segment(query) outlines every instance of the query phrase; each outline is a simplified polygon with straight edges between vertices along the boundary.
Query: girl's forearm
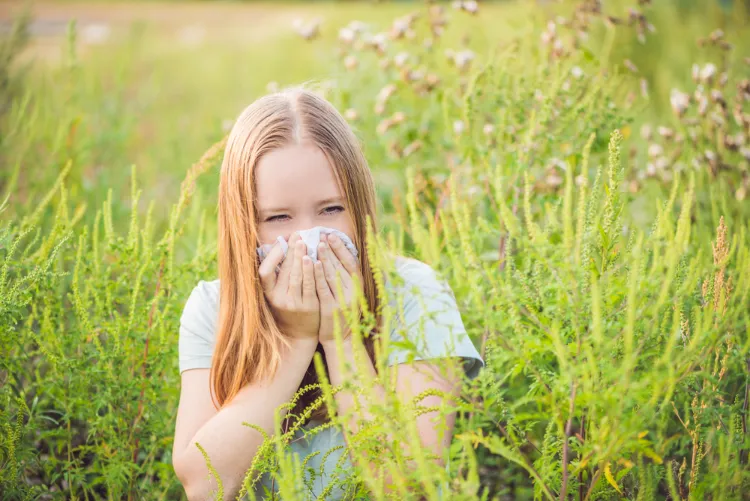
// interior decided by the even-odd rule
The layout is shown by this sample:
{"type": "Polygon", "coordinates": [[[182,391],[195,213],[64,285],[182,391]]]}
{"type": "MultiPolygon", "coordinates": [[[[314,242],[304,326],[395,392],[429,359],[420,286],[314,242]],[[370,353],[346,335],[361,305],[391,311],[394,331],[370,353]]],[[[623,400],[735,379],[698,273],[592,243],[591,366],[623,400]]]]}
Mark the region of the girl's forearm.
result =
{"type": "MultiPolygon", "coordinates": [[[[330,380],[334,387],[340,385],[344,382],[346,375],[342,373],[341,366],[348,365],[353,368],[365,379],[372,380],[378,376],[369,357],[361,344],[356,346],[349,336],[343,343],[343,353],[338,353],[334,341],[322,343],[326,357],[330,380]],[[357,356],[359,364],[355,361],[355,350],[358,350],[357,356]]],[[[334,397],[341,412],[347,415],[356,404],[354,395],[347,391],[339,391],[334,397]]],[[[359,419],[369,420],[371,415],[365,407],[361,405],[361,415],[350,415],[348,431],[353,435],[358,431],[358,423],[359,419]]],[[[373,397],[382,401],[384,397],[384,390],[382,386],[375,384],[373,397]]]]}
{"type": "MultiPolygon", "coordinates": [[[[339,354],[334,341],[322,344],[325,352],[330,381],[333,386],[341,385],[345,381],[346,374],[342,373],[341,367],[348,365],[359,373],[364,378],[375,380],[377,373],[363,346],[354,343],[349,336],[343,343],[343,351],[339,354]]],[[[344,430],[345,441],[350,444],[350,437],[358,433],[361,420],[365,422],[372,420],[372,415],[368,409],[368,405],[365,399],[359,399],[349,391],[338,391],[334,397],[338,407],[339,413],[348,416],[344,430]],[[351,412],[359,405],[359,412],[351,412]]],[[[385,391],[381,385],[373,384],[373,397],[376,401],[383,402],[385,398],[385,391]]],[[[378,476],[377,468],[370,461],[358,466],[368,469],[372,476],[378,476]]],[[[387,474],[383,484],[387,486],[392,483],[390,478],[387,474]]],[[[392,437],[388,437],[387,440],[392,444],[392,437]]]]}
{"type": "Polygon", "coordinates": [[[225,499],[234,499],[241,486],[243,478],[263,440],[259,432],[241,424],[245,422],[259,426],[270,435],[274,433],[274,413],[276,408],[290,400],[298,388],[315,352],[317,344],[316,340],[293,341],[290,349],[283,353],[280,367],[272,379],[243,387],[237,395],[198,430],[174,462],[176,471],[191,501],[209,499],[217,485],[214,479],[210,479],[205,459],[195,443],[201,444],[223,484],[225,499]]]}

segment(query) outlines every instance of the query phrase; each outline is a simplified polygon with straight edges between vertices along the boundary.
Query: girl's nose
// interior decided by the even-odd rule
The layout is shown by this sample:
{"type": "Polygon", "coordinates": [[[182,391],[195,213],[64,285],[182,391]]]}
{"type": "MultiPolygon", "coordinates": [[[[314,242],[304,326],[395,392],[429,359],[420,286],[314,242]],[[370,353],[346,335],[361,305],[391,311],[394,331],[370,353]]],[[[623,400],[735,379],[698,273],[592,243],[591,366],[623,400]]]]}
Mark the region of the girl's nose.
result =
{"type": "Polygon", "coordinates": [[[294,228],[292,228],[290,233],[286,237],[288,241],[291,236],[296,232],[307,230],[316,226],[316,222],[311,218],[303,218],[297,220],[297,223],[294,228]]]}

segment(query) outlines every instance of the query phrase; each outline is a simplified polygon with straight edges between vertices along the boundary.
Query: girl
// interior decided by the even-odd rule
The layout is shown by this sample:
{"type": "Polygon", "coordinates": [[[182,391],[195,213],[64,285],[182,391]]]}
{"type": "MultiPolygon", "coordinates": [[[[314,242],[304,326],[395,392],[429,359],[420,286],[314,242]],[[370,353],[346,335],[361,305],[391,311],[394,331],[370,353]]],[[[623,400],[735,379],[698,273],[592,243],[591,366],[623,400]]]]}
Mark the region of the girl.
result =
{"type": "MultiPolygon", "coordinates": [[[[377,328],[359,343],[345,329],[342,352],[337,351],[333,333],[334,315],[340,314],[340,301],[350,306],[361,291],[371,312],[380,312],[374,272],[365,250],[367,218],[375,222],[376,195],[371,174],[354,132],[331,104],[311,91],[297,88],[261,97],[242,112],[230,133],[221,170],[219,194],[219,280],[198,282],[184,306],[179,333],[179,367],[182,383],[173,450],[173,466],[191,501],[208,499],[216,488],[197,443],[203,447],[222,481],[226,499],[234,499],[264,437],[241,422],[256,424],[270,434],[274,431],[274,409],[290,400],[299,388],[318,380],[312,362],[316,350],[323,355],[331,384],[336,387],[344,381],[343,362],[365,359],[364,376],[375,379],[374,344],[380,335],[377,328]],[[348,237],[359,251],[357,258],[335,234],[322,235],[315,263],[297,232],[320,226],[333,229],[348,237]],[[278,242],[261,262],[256,252],[257,246],[274,243],[280,235],[288,244],[288,252],[278,242]]],[[[465,331],[452,293],[427,264],[398,256],[394,264],[403,286],[387,280],[388,293],[401,293],[403,308],[389,331],[392,340],[406,335],[411,344],[420,347],[415,355],[404,348],[388,352],[387,365],[395,367],[397,397],[406,401],[431,388],[454,396],[460,387],[461,373],[436,370],[438,363],[460,358],[469,377],[474,377],[483,363],[465,331]]],[[[330,473],[345,448],[327,456],[324,452],[346,442],[357,430],[358,420],[350,419],[341,430],[331,426],[306,439],[303,428],[290,447],[301,458],[320,450],[308,466],[330,473]]],[[[431,452],[443,458],[450,441],[455,414],[440,424],[432,412],[416,417],[420,441],[431,452]]],[[[335,394],[339,411],[353,410],[356,396],[344,391],[335,394]]],[[[329,414],[320,408],[306,426],[318,426],[329,414]]],[[[429,395],[419,403],[425,406],[441,406],[441,398],[429,395]]],[[[292,413],[312,402],[319,394],[306,394],[292,413]]],[[[258,486],[257,496],[273,488],[266,477],[258,486]]],[[[315,485],[314,497],[326,488],[325,475],[315,485]]],[[[344,495],[334,488],[329,499],[344,495]]]]}

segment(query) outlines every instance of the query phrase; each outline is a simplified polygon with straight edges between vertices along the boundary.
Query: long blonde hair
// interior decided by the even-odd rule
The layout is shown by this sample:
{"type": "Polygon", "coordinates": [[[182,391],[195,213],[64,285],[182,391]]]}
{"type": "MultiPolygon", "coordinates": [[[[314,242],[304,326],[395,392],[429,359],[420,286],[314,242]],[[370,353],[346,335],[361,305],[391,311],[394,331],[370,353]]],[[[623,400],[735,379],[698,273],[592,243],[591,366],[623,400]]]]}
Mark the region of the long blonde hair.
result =
{"type": "MultiPolygon", "coordinates": [[[[231,400],[244,385],[271,377],[279,367],[281,351],[285,344],[284,335],[278,328],[263,292],[258,273],[259,262],[256,252],[258,241],[258,219],[256,203],[255,169],[262,156],[275,149],[306,140],[315,144],[325,153],[332,165],[352,221],[353,232],[350,236],[358,248],[364,294],[371,312],[379,312],[375,281],[365,248],[368,216],[376,230],[376,197],[372,175],[356,136],[340,113],[326,99],[301,86],[260,97],[240,114],[229,135],[221,168],[218,206],[219,214],[218,256],[220,287],[219,316],[211,370],[212,389],[220,407],[231,400]]],[[[302,409],[320,395],[319,391],[305,393],[295,409],[302,409]]],[[[300,386],[318,382],[312,363],[300,386]]],[[[367,352],[373,358],[373,337],[365,337],[367,352]]],[[[312,417],[324,418],[327,410],[321,407],[312,417]]]]}

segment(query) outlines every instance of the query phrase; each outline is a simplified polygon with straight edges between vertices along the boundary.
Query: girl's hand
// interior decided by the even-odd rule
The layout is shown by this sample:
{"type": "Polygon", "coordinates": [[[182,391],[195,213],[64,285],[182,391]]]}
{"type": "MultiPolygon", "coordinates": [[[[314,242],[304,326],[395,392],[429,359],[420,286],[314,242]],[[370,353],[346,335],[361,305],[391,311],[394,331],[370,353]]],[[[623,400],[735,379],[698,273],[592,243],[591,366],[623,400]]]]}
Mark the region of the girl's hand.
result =
{"type": "Polygon", "coordinates": [[[320,319],[319,342],[324,345],[334,340],[334,315],[339,315],[343,332],[344,340],[349,334],[349,329],[340,306],[341,297],[338,292],[337,281],[340,279],[344,304],[348,308],[356,301],[357,293],[354,277],[358,277],[361,288],[361,275],[358,261],[345,246],[339,238],[332,234],[322,236],[318,249],[318,261],[314,266],[315,279],[317,294],[320,304],[320,319]]]}
{"type": "Polygon", "coordinates": [[[283,333],[293,338],[317,340],[320,324],[320,304],[316,295],[315,280],[312,261],[307,254],[306,244],[300,238],[297,232],[289,239],[288,253],[286,259],[278,242],[259,266],[259,274],[264,293],[271,307],[278,326],[283,333]],[[275,270],[282,258],[284,260],[277,275],[275,270]]]}

